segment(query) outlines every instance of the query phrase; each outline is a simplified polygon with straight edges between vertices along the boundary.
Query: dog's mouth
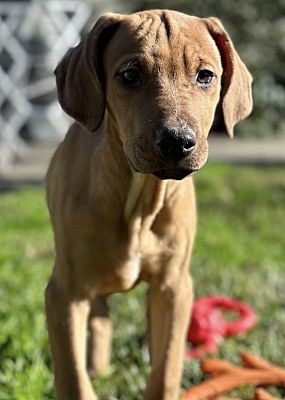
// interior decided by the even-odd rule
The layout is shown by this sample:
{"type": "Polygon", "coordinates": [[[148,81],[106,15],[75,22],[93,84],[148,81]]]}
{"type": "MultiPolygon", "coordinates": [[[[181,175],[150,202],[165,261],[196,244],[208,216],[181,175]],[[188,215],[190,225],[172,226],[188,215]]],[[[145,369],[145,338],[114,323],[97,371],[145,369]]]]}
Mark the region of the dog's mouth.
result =
{"type": "Polygon", "coordinates": [[[141,163],[135,162],[129,157],[127,157],[130,167],[135,171],[141,173],[147,174],[151,174],[158,178],[162,180],[182,180],[188,176],[188,177],[201,168],[206,162],[206,158],[202,162],[198,162],[195,159],[194,162],[184,162],[179,165],[161,165],[161,162],[154,162],[158,165],[151,165],[153,163],[149,163],[150,165],[137,165],[141,163]]]}
{"type": "Polygon", "coordinates": [[[170,179],[177,180],[181,180],[188,176],[190,176],[194,171],[195,170],[191,170],[182,168],[171,168],[173,169],[168,169],[156,171],[151,174],[155,175],[158,178],[162,180],[170,179]]]}
{"type": "Polygon", "coordinates": [[[181,180],[188,176],[192,175],[198,169],[192,169],[179,167],[175,167],[169,168],[153,171],[149,171],[145,170],[143,171],[138,168],[133,164],[129,158],[128,159],[129,163],[134,170],[134,171],[142,173],[150,173],[160,179],[163,180],[171,179],[176,180],[181,180]]]}

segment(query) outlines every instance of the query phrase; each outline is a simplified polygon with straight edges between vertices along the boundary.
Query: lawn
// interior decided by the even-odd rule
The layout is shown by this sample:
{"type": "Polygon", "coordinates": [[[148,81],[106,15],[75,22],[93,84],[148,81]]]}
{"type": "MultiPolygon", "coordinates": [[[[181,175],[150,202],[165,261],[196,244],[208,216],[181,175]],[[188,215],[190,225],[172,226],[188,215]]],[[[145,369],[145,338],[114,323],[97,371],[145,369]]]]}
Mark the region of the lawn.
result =
{"type": "MultiPolygon", "coordinates": [[[[234,337],[222,344],[218,355],[237,363],[239,351],[249,350],[285,367],[285,204],[285,178],[284,167],[250,167],[212,164],[206,167],[195,176],[199,209],[199,228],[191,268],[195,283],[196,297],[208,294],[230,295],[245,301],[254,307],[258,317],[256,326],[250,333],[234,337]]],[[[43,308],[43,291],[53,263],[53,240],[46,209],[44,191],[37,188],[29,188],[0,195],[0,233],[1,237],[0,264],[0,400],[31,400],[54,399],[51,370],[43,308]]],[[[145,383],[148,356],[144,334],[145,330],[144,298],[146,286],[142,285],[126,295],[116,295],[110,299],[114,329],[113,359],[109,378],[93,382],[101,400],[138,400],[145,383]]],[[[184,389],[202,379],[198,361],[186,361],[183,381],[184,389]]],[[[252,389],[245,388],[234,393],[244,399],[252,399],[252,389]]],[[[285,395],[280,391],[279,396],[285,395]]]]}

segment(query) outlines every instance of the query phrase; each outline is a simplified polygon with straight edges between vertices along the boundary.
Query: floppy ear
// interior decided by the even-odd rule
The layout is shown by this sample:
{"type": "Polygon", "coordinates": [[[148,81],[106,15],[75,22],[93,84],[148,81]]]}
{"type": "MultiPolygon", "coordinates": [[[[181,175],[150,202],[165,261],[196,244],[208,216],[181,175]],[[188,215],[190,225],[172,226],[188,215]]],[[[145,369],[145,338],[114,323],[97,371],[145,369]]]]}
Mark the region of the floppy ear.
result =
{"type": "Polygon", "coordinates": [[[59,101],[64,111],[84,126],[87,130],[92,132],[96,130],[101,123],[104,116],[105,106],[105,101],[104,74],[102,62],[104,50],[108,42],[117,29],[122,16],[119,14],[106,14],[100,18],[85,39],[81,41],[77,47],[70,49],[55,70],[57,88],[59,101]]]}
{"type": "Polygon", "coordinates": [[[211,17],[204,19],[211,35],[215,41],[220,53],[223,67],[222,90],[221,96],[223,116],[226,130],[228,135],[232,138],[234,125],[244,119],[249,115],[252,109],[252,93],[251,89],[252,79],[251,75],[237,53],[229,36],[219,19],[211,17]]]}

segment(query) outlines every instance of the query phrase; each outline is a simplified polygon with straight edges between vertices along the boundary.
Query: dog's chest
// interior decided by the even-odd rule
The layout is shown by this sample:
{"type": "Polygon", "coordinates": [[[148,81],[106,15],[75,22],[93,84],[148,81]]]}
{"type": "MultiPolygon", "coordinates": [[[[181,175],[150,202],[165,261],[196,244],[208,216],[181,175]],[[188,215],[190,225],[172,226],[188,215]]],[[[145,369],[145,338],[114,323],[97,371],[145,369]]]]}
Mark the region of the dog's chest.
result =
{"type": "Polygon", "coordinates": [[[138,254],[132,258],[131,258],[125,263],[120,272],[121,282],[125,285],[127,289],[131,287],[135,284],[139,277],[141,270],[141,255],[140,253],[138,254]]]}
{"type": "Polygon", "coordinates": [[[124,261],[117,264],[112,273],[112,277],[109,277],[103,284],[102,288],[104,292],[121,292],[126,291],[132,288],[136,284],[139,279],[141,271],[142,260],[140,252],[139,254],[133,256],[124,261]]]}

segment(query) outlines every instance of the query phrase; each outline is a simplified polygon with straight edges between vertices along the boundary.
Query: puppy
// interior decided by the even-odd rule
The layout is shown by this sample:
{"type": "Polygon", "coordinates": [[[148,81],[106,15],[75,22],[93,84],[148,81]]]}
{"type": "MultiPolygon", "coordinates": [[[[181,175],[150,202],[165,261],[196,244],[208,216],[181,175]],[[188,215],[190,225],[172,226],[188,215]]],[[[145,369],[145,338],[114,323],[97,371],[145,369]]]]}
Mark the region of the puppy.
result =
{"type": "Polygon", "coordinates": [[[95,400],[96,396],[92,389],[86,366],[88,360],[89,373],[103,373],[108,364],[110,355],[111,323],[108,316],[106,297],[113,293],[128,291],[143,280],[149,284],[148,314],[151,367],[144,398],[148,400],[174,400],[178,398],[183,362],[184,342],[192,299],[192,286],[188,270],[195,232],[196,216],[194,191],[191,175],[206,163],[208,152],[207,138],[219,103],[222,110],[226,133],[232,138],[234,125],[248,115],[252,109],[251,86],[252,79],[220,21],[215,18],[202,19],[167,10],[153,10],[128,15],[108,14],[100,18],[85,39],[76,47],[68,52],[55,71],[59,101],[62,107],[75,121],[53,158],[47,176],[47,200],[54,232],[56,253],[54,269],[46,290],[46,308],[49,338],[54,369],[57,400],[95,400]],[[88,324],[90,329],[89,350],[86,345],[88,324]]]}

